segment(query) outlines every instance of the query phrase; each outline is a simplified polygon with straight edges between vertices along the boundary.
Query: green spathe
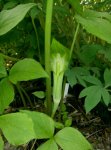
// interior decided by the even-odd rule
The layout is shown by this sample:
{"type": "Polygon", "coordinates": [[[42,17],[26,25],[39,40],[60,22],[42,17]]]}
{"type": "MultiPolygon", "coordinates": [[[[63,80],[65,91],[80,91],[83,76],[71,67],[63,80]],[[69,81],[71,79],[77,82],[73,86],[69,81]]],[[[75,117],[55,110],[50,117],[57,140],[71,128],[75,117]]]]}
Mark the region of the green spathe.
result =
{"type": "Polygon", "coordinates": [[[54,38],[51,45],[51,66],[53,73],[53,84],[54,82],[53,89],[53,96],[54,104],[52,113],[52,117],[53,117],[57,109],[61,99],[62,90],[62,86],[63,78],[65,72],[68,66],[69,62],[69,50],[64,46],[56,40],[54,38]]]}

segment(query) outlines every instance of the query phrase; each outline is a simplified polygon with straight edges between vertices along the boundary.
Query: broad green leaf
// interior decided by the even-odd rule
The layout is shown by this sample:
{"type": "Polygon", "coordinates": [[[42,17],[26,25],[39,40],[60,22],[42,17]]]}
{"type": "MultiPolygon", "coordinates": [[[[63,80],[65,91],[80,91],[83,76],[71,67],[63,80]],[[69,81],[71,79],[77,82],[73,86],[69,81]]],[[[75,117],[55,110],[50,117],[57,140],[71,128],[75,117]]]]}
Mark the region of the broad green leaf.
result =
{"type": "Polygon", "coordinates": [[[33,127],[33,123],[31,119],[31,118],[28,117],[28,115],[21,113],[17,112],[19,113],[14,113],[0,116],[0,127],[4,135],[10,144],[11,143],[13,145],[19,145],[24,144],[29,141],[35,138],[35,135],[33,127]]]}
{"type": "Polygon", "coordinates": [[[68,149],[73,150],[92,150],[92,148],[90,144],[89,143],[85,138],[79,131],[75,129],[70,127],[67,127],[61,130],[56,134],[54,138],[55,138],[55,140],[60,147],[64,150],[70,150],[68,149]]]}
{"type": "Polygon", "coordinates": [[[4,80],[3,78],[0,82],[0,113],[3,113],[4,109],[7,108],[8,105],[13,101],[14,97],[14,89],[12,85],[8,80],[6,77],[4,80]]]}
{"type": "Polygon", "coordinates": [[[108,21],[108,20],[100,18],[92,17],[94,18],[90,17],[85,16],[87,17],[86,18],[82,17],[78,15],[75,16],[78,22],[82,24],[85,29],[90,33],[108,42],[109,43],[111,43],[111,37],[110,39],[111,35],[111,30],[109,30],[111,27],[111,22],[108,21]]]}
{"type": "Polygon", "coordinates": [[[6,77],[7,76],[7,72],[5,67],[4,60],[2,56],[0,56],[0,78],[6,77]]]}
{"type": "Polygon", "coordinates": [[[82,14],[84,17],[91,18],[103,18],[104,20],[104,18],[110,21],[111,23],[111,15],[107,12],[98,12],[94,10],[91,10],[87,9],[83,11],[85,12],[82,14]]]}
{"type": "Polygon", "coordinates": [[[35,6],[37,5],[34,3],[28,3],[26,4],[21,4],[12,9],[8,10],[4,10],[0,12],[0,35],[2,35],[6,33],[16,26],[25,16],[30,9],[35,6]]]}
{"type": "Polygon", "coordinates": [[[41,64],[33,59],[29,58],[25,58],[25,59],[19,61],[15,64],[14,65],[11,69],[9,73],[9,80],[13,83],[15,84],[19,81],[26,81],[34,79],[36,79],[45,77],[49,77],[48,76],[42,67],[41,64]]]}
{"type": "Polygon", "coordinates": [[[24,113],[25,113],[32,119],[34,126],[34,128],[37,140],[38,139],[49,138],[53,136],[54,132],[54,122],[50,117],[43,113],[38,112],[34,112],[33,110],[33,112],[27,111],[20,111],[24,113]]]}
{"type": "Polygon", "coordinates": [[[76,13],[82,14],[83,10],[82,12],[82,5],[80,5],[80,2],[82,1],[78,0],[68,0],[68,1],[72,6],[74,9],[76,13]]]}
{"type": "Polygon", "coordinates": [[[100,86],[98,85],[102,86],[102,85],[101,81],[97,78],[93,76],[92,76],[88,75],[90,76],[85,76],[82,78],[86,81],[95,85],[97,85],[100,86]]]}
{"type": "Polygon", "coordinates": [[[0,134],[0,150],[4,150],[4,143],[2,138],[0,134]]]}
{"type": "Polygon", "coordinates": [[[43,99],[45,97],[45,93],[42,91],[35,91],[37,92],[33,92],[32,94],[37,97],[43,99]]]}
{"type": "Polygon", "coordinates": [[[104,77],[105,85],[106,87],[111,86],[111,70],[110,70],[106,68],[104,73],[104,77]]]}
{"type": "Polygon", "coordinates": [[[50,139],[41,145],[39,145],[41,146],[36,149],[38,150],[58,150],[58,147],[54,139],[52,139],[54,138],[50,139]]]}
{"type": "Polygon", "coordinates": [[[103,87],[102,93],[101,91],[102,95],[102,97],[104,102],[108,107],[108,105],[110,102],[110,96],[109,92],[105,89],[103,87]]]}
{"type": "Polygon", "coordinates": [[[85,82],[82,78],[84,77],[82,76],[88,76],[90,74],[88,70],[84,68],[80,67],[75,67],[71,69],[66,72],[67,79],[70,85],[73,86],[77,83],[79,82],[79,83],[85,87],[86,87],[86,83],[85,82]]]}
{"type": "Polygon", "coordinates": [[[100,86],[93,85],[95,86],[91,86],[87,88],[85,88],[85,89],[81,91],[79,98],[80,96],[80,98],[86,96],[85,101],[85,105],[86,113],[87,113],[93,109],[101,100],[103,88],[100,86]]]}

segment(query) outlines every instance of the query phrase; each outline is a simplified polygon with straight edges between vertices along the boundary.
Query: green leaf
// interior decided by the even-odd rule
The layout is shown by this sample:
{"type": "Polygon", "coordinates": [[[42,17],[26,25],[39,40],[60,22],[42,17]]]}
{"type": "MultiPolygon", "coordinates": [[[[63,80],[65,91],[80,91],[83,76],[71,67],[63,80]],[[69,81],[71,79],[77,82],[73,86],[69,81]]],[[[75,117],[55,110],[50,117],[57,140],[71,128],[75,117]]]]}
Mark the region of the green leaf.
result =
{"type": "Polygon", "coordinates": [[[102,96],[103,100],[106,105],[107,105],[107,107],[110,102],[110,96],[109,92],[105,89],[103,87],[102,96]]]}
{"type": "Polygon", "coordinates": [[[32,94],[37,97],[41,99],[43,99],[45,97],[45,93],[42,91],[35,91],[37,92],[33,92],[32,94]]]}
{"type": "Polygon", "coordinates": [[[101,100],[103,88],[100,86],[93,85],[95,86],[91,86],[87,88],[85,88],[85,89],[81,91],[79,98],[80,96],[80,98],[86,96],[85,101],[85,105],[86,113],[87,113],[93,109],[101,100]]]}
{"type": "Polygon", "coordinates": [[[0,56],[0,78],[6,77],[7,76],[7,72],[5,66],[5,64],[3,63],[5,63],[3,58],[4,57],[0,56]]]}
{"type": "Polygon", "coordinates": [[[88,65],[94,62],[96,58],[97,54],[97,52],[103,48],[101,45],[94,44],[91,44],[87,45],[83,45],[79,52],[77,53],[79,58],[82,62],[83,63],[87,65],[88,65]]]}
{"type": "Polygon", "coordinates": [[[64,127],[64,125],[60,122],[55,122],[55,128],[59,129],[63,129],[64,127]]]}
{"type": "Polygon", "coordinates": [[[4,143],[2,138],[0,134],[0,150],[4,150],[4,143]]]}
{"type": "Polygon", "coordinates": [[[97,78],[93,76],[85,76],[82,78],[86,81],[95,85],[102,86],[102,85],[101,81],[97,78]]]}
{"type": "Polygon", "coordinates": [[[2,35],[6,33],[16,26],[25,16],[30,9],[35,6],[37,5],[34,3],[28,3],[26,4],[21,4],[12,9],[8,10],[4,10],[0,12],[0,35],[2,35]]]}
{"type": "Polygon", "coordinates": [[[89,143],[85,138],[79,131],[75,129],[70,127],[67,127],[61,130],[56,134],[54,138],[55,138],[55,140],[60,147],[64,150],[70,150],[68,149],[73,150],[92,150],[92,148],[90,144],[89,143]]]}
{"type": "Polygon", "coordinates": [[[14,97],[14,89],[12,85],[8,80],[6,77],[4,80],[3,78],[0,82],[0,113],[3,113],[4,109],[7,108],[8,105],[13,101],[14,97]]]}
{"type": "Polygon", "coordinates": [[[12,0],[12,1],[5,3],[3,9],[10,9],[16,6],[18,3],[19,2],[15,1],[12,0]]]}
{"type": "Polygon", "coordinates": [[[89,18],[104,18],[110,21],[111,23],[111,15],[107,12],[100,12],[93,10],[87,9],[85,10],[84,11],[83,16],[89,18]]]}
{"type": "Polygon", "coordinates": [[[15,84],[19,81],[26,81],[34,79],[36,79],[45,77],[49,77],[48,76],[42,67],[41,64],[33,59],[29,58],[25,58],[25,59],[19,61],[15,64],[14,65],[11,69],[9,73],[9,80],[13,83],[15,84]]]}
{"type": "Polygon", "coordinates": [[[49,138],[53,136],[54,132],[54,122],[50,117],[45,114],[38,112],[36,112],[32,111],[34,112],[26,111],[20,111],[24,113],[25,113],[33,120],[34,128],[37,140],[38,139],[49,138]]]}
{"type": "Polygon", "coordinates": [[[53,138],[49,140],[44,143],[38,148],[36,149],[39,150],[58,150],[58,148],[57,144],[56,144],[54,139],[53,138]]]}
{"type": "Polygon", "coordinates": [[[84,68],[80,67],[75,67],[71,69],[66,72],[67,79],[70,85],[73,86],[77,83],[79,82],[79,83],[85,87],[86,87],[86,84],[82,78],[84,77],[82,76],[86,76],[90,74],[88,70],[84,68]]]}
{"type": "Polygon", "coordinates": [[[82,14],[83,10],[82,12],[82,5],[80,5],[80,2],[82,1],[78,0],[68,0],[68,2],[72,5],[74,9],[77,13],[82,14]]]}
{"type": "Polygon", "coordinates": [[[90,33],[108,42],[109,43],[111,43],[111,37],[110,39],[111,35],[111,30],[109,30],[111,27],[111,21],[110,23],[107,19],[103,19],[100,17],[101,18],[89,16],[89,17],[86,16],[85,18],[78,15],[75,16],[78,22],[82,24],[85,29],[90,33]]]}
{"type": "Polygon", "coordinates": [[[106,87],[111,86],[111,70],[110,70],[106,68],[104,73],[104,77],[105,85],[106,87]]]}
{"type": "Polygon", "coordinates": [[[19,145],[24,144],[29,141],[35,138],[35,135],[33,127],[33,123],[31,119],[25,114],[21,113],[17,112],[19,113],[14,113],[0,116],[0,127],[4,135],[10,144],[15,145],[19,145]]]}

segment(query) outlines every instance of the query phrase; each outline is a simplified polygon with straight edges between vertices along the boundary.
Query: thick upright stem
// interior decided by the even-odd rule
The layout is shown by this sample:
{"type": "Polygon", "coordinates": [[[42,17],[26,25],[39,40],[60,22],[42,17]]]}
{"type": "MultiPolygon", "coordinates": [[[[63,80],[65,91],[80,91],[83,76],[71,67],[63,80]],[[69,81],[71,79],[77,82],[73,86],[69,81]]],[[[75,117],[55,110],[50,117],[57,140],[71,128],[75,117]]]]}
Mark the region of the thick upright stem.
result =
{"type": "Polygon", "coordinates": [[[51,114],[52,108],[51,93],[51,73],[50,58],[50,53],[51,37],[51,28],[52,16],[53,4],[53,0],[47,0],[46,15],[45,30],[45,69],[49,76],[50,77],[46,79],[46,94],[47,108],[47,112],[50,116],[51,114]]]}

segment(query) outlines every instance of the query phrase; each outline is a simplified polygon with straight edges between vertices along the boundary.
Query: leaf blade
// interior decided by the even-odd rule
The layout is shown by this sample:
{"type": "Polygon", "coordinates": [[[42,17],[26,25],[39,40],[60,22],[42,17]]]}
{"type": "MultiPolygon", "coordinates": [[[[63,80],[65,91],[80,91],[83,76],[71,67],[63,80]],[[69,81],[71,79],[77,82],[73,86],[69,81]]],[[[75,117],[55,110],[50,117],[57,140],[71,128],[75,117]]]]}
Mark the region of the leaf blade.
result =
{"type": "Polygon", "coordinates": [[[42,67],[41,64],[33,59],[29,58],[24,58],[26,59],[21,60],[14,64],[14,65],[11,69],[9,73],[9,80],[13,83],[15,84],[19,81],[26,81],[30,80],[35,79],[46,77],[48,77],[48,76],[42,67]]]}
{"type": "Polygon", "coordinates": [[[28,11],[33,7],[37,5],[33,3],[29,3],[27,4],[21,4],[12,9],[8,10],[4,10],[1,12],[0,13],[0,36],[6,33],[16,26],[25,16],[28,11]]]}
{"type": "Polygon", "coordinates": [[[55,138],[55,140],[60,147],[64,150],[69,150],[69,148],[72,150],[92,150],[92,148],[90,144],[89,143],[81,133],[77,130],[73,128],[69,127],[65,127],[65,128],[61,130],[56,134],[54,138],[55,138]]]}

